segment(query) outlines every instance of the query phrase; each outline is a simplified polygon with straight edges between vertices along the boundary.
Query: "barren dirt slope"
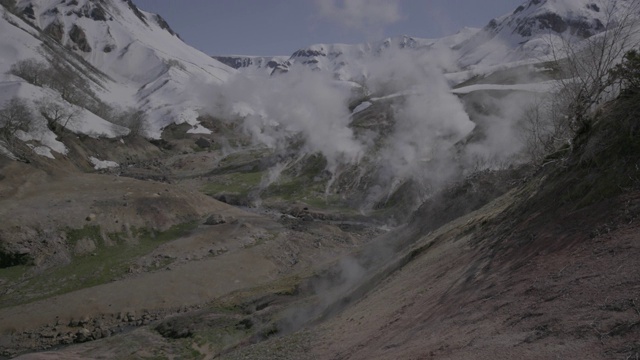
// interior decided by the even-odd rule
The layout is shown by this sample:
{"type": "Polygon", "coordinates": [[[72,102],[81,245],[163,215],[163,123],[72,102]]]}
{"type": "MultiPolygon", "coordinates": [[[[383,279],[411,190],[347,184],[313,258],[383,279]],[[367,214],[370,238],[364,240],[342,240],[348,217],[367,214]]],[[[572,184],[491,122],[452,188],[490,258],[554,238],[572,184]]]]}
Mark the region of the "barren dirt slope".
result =
{"type": "Polygon", "coordinates": [[[418,241],[409,256],[411,261],[400,270],[390,275],[362,298],[328,321],[295,334],[269,340],[227,355],[225,359],[505,359],[521,358],[542,359],[634,359],[640,350],[640,192],[636,191],[611,200],[575,211],[564,209],[542,213],[529,213],[527,219],[510,220],[503,211],[523,194],[512,192],[480,210],[457,220],[418,241]]]}

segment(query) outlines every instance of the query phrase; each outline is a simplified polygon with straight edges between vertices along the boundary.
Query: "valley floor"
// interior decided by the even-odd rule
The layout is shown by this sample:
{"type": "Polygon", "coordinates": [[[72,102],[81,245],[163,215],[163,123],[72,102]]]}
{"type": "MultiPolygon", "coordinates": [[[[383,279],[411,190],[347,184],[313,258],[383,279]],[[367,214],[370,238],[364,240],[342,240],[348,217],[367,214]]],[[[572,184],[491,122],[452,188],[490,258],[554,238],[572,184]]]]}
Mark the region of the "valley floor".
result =
{"type": "MultiPolygon", "coordinates": [[[[220,166],[220,156],[214,151],[157,155],[110,172],[79,171],[65,162],[28,164],[7,160],[0,161],[0,236],[3,241],[0,275],[0,347],[3,356],[25,359],[144,358],[249,359],[496,359],[529,358],[634,359],[640,354],[640,192],[636,182],[584,204],[585,194],[576,192],[584,180],[578,161],[575,170],[543,168],[516,183],[505,193],[489,191],[496,174],[479,176],[473,186],[459,185],[439,202],[419,208],[408,225],[392,228],[380,227],[379,222],[325,204],[275,201],[278,206],[267,211],[229,205],[204,194],[234,178],[248,179],[247,173],[225,172],[255,161],[250,155],[236,154],[219,173],[203,172],[220,166]],[[461,212],[456,206],[472,199],[484,201],[484,206],[461,212]]],[[[592,182],[587,192],[606,184],[613,169],[630,174],[628,168],[588,169],[592,182]]]]}

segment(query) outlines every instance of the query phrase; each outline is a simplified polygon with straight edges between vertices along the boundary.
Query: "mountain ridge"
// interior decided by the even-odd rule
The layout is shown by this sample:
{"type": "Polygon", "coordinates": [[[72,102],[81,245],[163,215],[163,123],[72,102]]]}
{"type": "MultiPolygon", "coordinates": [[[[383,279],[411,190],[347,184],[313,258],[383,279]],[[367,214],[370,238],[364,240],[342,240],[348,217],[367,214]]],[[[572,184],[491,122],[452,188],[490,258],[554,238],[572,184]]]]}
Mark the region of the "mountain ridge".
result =
{"type": "MultiPolygon", "coordinates": [[[[294,64],[302,65],[315,70],[328,71],[340,80],[352,80],[360,78],[364,70],[363,57],[374,57],[388,50],[400,51],[411,49],[417,54],[423,55],[433,47],[449,49],[452,53],[448,72],[476,70],[512,62],[537,61],[550,55],[554,48],[560,48],[563,41],[576,42],[604,31],[608,22],[615,22],[628,10],[629,0],[618,0],[612,3],[608,0],[581,0],[569,3],[562,0],[526,0],[510,12],[490,20],[483,28],[464,28],[454,34],[435,39],[430,39],[404,35],[392,37],[383,40],[358,44],[315,44],[293,51],[288,59],[271,68],[286,72],[294,64]]],[[[246,56],[223,56],[237,69],[252,68],[251,59],[261,57],[257,55],[246,56]]]]}

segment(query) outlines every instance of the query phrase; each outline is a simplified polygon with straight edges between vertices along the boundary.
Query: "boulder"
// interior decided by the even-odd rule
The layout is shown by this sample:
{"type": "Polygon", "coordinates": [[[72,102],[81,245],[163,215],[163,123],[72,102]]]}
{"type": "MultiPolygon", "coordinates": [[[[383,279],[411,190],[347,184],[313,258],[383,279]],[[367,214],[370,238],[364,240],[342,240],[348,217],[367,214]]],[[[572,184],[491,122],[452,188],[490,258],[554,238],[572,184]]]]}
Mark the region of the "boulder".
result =
{"type": "Polygon", "coordinates": [[[204,224],[207,225],[218,225],[226,223],[226,220],[224,216],[219,214],[211,214],[206,220],[204,224]]]}
{"type": "Polygon", "coordinates": [[[78,26],[74,24],[69,33],[69,37],[78,47],[78,49],[84,52],[91,52],[91,47],[88,42],[86,35],[83,29],[78,26]]]}
{"type": "Polygon", "coordinates": [[[203,148],[209,148],[212,146],[211,141],[208,140],[202,137],[201,137],[197,139],[195,143],[198,147],[203,148]]]}
{"type": "Polygon", "coordinates": [[[92,340],[92,332],[85,328],[82,328],[78,330],[76,334],[76,342],[84,342],[92,340]]]}

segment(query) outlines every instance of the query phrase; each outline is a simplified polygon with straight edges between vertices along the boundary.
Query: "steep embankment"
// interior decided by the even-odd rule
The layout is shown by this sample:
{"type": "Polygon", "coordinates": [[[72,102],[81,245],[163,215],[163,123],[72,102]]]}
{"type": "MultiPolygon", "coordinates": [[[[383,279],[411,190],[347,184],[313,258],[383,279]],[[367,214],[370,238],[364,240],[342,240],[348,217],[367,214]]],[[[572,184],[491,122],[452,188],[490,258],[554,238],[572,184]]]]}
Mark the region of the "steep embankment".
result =
{"type": "Polygon", "coordinates": [[[598,114],[592,128],[575,139],[573,150],[553,155],[536,174],[514,189],[479,209],[428,233],[429,218],[447,209],[446,203],[442,208],[427,206],[417,213],[413,224],[415,243],[394,261],[404,266],[386,277],[361,298],[344,297],[350,305],[337,315],[325,322],[284,338],[275,338],[242,350],[224,358],[339,358],[358,359],[419,358],[483,359],[538,358],[630,358],[640,352],[640,275],[638,271],[640,252],[638,217],[640,213],[640,148],[634,100],[617,100],[598,114]]]}

